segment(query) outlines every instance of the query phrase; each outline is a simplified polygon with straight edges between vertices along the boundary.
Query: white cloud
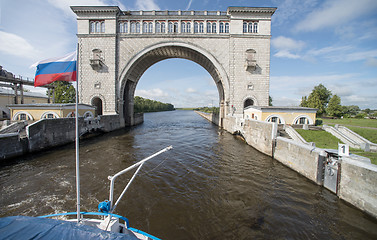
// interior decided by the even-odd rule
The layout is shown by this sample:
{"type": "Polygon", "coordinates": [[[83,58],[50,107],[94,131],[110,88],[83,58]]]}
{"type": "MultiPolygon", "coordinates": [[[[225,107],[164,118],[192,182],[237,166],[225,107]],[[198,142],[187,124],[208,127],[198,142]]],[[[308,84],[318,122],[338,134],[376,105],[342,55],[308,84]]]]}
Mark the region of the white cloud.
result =
{"type": "Polygon", "coordinates": [[[280,50],[298,50],[302,49],[305,45],[306,44],[302,41],[298,40],[298,41],[287,37],[281,36],[274,38],[271,41],[271,45],[276,48],[280,50]]]}
{"type": "Polygon", "coordinates": [[[38,52],[28,41],[21,37],[15,34],[9,33],[2,31],[0,31],[0,52],[2,52],[11,55],[33,59],[34,57],[38,55],[38,52]]]}
{"type": "Polygon", "coordinates": [[[285,24],[289,21],[296,21],[296,19],[306,15],[317,5],[318,0],[274,0],[272,5],[277,6],[277,10],[276,12],[272,17],[273,23],[278,26],[281,25],[285,24]]]}
{"type": "Polygon", "coordinates": [[[197,92],[195,89],[191,88],[187,88],[186,91],[188,93],[193,93],[197,92]]]}
{"type": "Polygon", "coordinates": [[[70,8],[70,6],[119,6],[122,10],[126,10],[125,6],[119,1],[115,0],[110,1],[100,0],[48,0],[49,3],[53,6],[57,8],[62,10],[65,14],[66,16],[71,17],[76,17],[76,16],[70,8]]]}
{"type": "Polygon", "coordinates": [[[154,88],[156,89],[145,90],[141,89],[139,90],[137,89],[135,93],[135,96],[139,96],[150,99],[154,99],[155,100],[162,97],[167,97],[168,95],[167,93],[162,90],[158,88],[154,88]]]}
{"type": "Polygon", "coordinates": [[[138,10],[160,10],[160,7],[156,4],[154,0],[136,0],[136,1],[135,5],[138,10]]]}
{"type": "Polygon", "coordinates": [[[369,66],[373,67],[377,67],[377,59],[372,57],[368,58],[366,61],[366,65],[369,66]]]}
{"type": "Polygon", "coordinates": [[[294,28],[298,31],[315,31],[321,29],[330,27],[334,27],[345,24],[349,23],[353,20],[366,14],[373,12],[377,7],[377,1],[373,0],[357,0],[359,1],[351,0],[326,0],[320,8],[316,9],[312,12],[302,21],[298,23],[294,28]]]}
{"type": "Polygon", "coordinates": [[[302,57],[300,55],[291,53],[287,50],[281,50],[274,54],[275,57],[283,58],[298,59],[302,57]]]}
{"type": "Polygon", "coordinates": [[[277,51],[274,55],[276,57],[285,58],[296,59],[301,58],[301,56],[294,52],[299,52],[305,45],[306,44],[302,41],[298,40],[294,40],[294,39],[282,36],[280,36],[273,39],[272,38],[271,45],[278,50],[277,51]]]}

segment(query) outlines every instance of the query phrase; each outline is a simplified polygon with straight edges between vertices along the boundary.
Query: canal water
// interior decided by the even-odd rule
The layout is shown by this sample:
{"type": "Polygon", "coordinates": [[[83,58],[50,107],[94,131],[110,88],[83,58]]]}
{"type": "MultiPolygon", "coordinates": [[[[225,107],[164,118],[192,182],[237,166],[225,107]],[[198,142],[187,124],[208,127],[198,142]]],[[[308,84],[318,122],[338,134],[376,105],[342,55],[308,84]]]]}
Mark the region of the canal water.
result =
{"type": "MultiPolygon", "coordinates": [[[[323,188],[318,186],[276,161],[250,147],[239,138],[219,129],[191,111],[176,111],[145,114],[144,124],[82,141],[80,145],[82,211],[95,211],[99,202],[108,199],[109,183],[107,177],[169,145],[173,145],[174,149],[157,157],[145,164],[118,207],[116,213],[127,217],[132,226],[164,239],[377,239],[377,222],[369,216],[340,200],[333,194],[323,188]]],[[[0,165],[0,217],[15,215],[35,216],[76,210],[75,189],[75,159],[74,144],[16,159],[11,163],[0,165]]],[[[115,183],[117,198],[131,175],[119,177],[115,183]]]]}

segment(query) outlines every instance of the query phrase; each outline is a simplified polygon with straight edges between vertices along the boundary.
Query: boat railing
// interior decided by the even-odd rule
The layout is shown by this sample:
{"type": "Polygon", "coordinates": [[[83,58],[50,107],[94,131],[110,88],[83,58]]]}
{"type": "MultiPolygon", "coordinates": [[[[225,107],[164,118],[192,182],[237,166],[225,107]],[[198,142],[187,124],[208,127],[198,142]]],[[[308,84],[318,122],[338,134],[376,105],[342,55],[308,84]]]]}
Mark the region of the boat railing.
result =
{"type": "Polygon", "coordinates": [[[144,159],[121,171],[112,176],[107,177],[111,181],[110,186],[109,202],[110,206],[109,207],[109,211],[110,213],[114,212],[114,211],[116,207],[134,179],[142,167],[144,163],[162,153],[170,150],[174,147],[170,146],[167,147],[144,159]],[[138,167],[137,169],[118,198],[114,205],[113,203],[114,197],[113,193],[114,191],[114,187],[115,179],[121,175],[137,167],[138,167]]]}

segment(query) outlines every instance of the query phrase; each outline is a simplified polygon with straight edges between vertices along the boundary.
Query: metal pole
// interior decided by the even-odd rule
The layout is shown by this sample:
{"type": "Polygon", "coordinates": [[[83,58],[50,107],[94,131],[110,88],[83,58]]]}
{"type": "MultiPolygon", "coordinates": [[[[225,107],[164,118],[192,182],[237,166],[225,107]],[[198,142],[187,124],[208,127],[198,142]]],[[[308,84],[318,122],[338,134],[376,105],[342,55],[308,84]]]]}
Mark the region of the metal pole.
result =
{"type": "Polygon", "coordinates": [[[76,136],[76,180],[77,200],[77,222],[79,223],[81,219],[80,208],[80,187],[79,168],[79,134],[78,115],[78,88],[79,90],[78,83],[78,70],[77,66],[78,60],[78,47],[77,45],[77,50],[76,69],[76,95],[75,114],[76,136]]]}

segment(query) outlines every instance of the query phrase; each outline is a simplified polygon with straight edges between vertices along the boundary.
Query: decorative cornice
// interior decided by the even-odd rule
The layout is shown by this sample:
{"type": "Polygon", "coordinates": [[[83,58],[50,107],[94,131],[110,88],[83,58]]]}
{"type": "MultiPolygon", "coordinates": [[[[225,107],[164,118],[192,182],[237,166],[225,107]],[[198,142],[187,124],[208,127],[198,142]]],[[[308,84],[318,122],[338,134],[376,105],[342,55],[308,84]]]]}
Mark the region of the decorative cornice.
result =
{"type": "Polygon", "coordinates": [[[118,6],[72,6],[70,7],[73,12],[78,15],[78,14],[85,13],[114,13],[118,14],[122,12],[118,6]]]}
{"type": "Polygon", "coordinates": [[[273,7],[228,7],[227,12],[228,14],[237,13],[264,13],[273,15],[277,8],[273,7]]]}

